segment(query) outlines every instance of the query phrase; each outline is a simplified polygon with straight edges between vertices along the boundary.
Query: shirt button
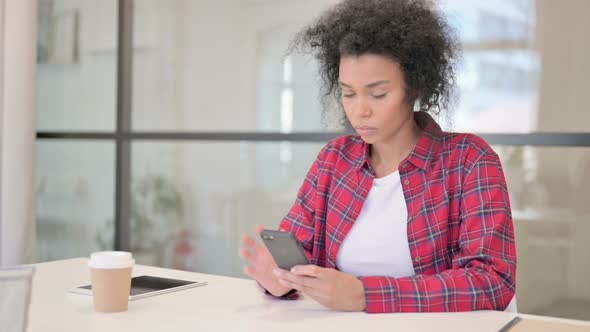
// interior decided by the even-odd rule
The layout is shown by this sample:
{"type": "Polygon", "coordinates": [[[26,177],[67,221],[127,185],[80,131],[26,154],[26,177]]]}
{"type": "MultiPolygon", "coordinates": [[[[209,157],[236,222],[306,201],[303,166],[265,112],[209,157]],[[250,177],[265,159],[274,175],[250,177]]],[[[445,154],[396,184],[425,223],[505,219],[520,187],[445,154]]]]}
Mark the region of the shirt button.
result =
{"type": "Polygon", "coordinates": [[[402,167],[403,169],[404,167],[404,169],[408,167],[408,165],[407,164],[403,164],[402,167]]]}
{"type": "Polygon", "coordinates": [[[415,258],[415,262],[419,263],[421,261],[421,257],[420,256],[416,256],[415,258]]]}
{"type": "Polygon", "coordinates": [[[409,185],[410,184],[410,180],[405,180],[404,183],[405,185],[409,185]]]}

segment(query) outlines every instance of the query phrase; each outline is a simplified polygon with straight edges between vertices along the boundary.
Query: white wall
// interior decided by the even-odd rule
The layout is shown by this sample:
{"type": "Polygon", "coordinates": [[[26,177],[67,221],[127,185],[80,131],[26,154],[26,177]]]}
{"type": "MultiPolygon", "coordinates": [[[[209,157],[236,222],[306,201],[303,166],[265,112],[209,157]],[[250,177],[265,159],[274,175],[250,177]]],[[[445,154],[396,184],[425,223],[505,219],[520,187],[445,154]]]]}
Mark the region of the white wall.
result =
{"type": "MultiPolygon", "coordinates": [[[[563,2],[548,0],[539,0],[539,9],[540,45],[543,71],[541,77],[538,131],[573,132],[590,132],[590,112],[588,108],[588,95],[590,72],[590,45],[589,41],[590,21],[587,16],[590,11],[590,0],[570,0],[563,2]]],[[[565,271],[569,283],[563,286],[566,293],[572,298],[590,301],[590,265],[584,263],[590,259],[590,243],[587,239],[590,234],[590,206],[588,198],[588,188],[590,188],[590,148],[555,149],[553,153],[542,153],[539,164],[540,179],[545,180],[549,194],[548,204],[576,212],[569,220],[560,220],[563,224],[562,232],[566,232],[571,237],[567,247],[567,257],[560,258],[567,263],[565,271]]]]}

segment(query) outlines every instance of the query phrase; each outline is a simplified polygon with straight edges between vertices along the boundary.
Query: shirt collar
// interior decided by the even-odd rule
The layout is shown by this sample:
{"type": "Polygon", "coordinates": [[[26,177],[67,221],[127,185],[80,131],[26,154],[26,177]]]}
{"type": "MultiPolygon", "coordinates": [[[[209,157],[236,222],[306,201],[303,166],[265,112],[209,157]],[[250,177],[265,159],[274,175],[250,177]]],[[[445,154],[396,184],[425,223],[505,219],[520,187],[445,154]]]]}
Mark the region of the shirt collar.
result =
{"type": "MultiPolygon", "coordinates": [[[[414,112],[414,120],[423,131],[423,133],[415,146],[403,162],[408,162],[425,171],[429,169],[432,160],[439,148],[442,134],[441,128],[431,116],[431,115],[426,112],[414,112]]],[[[364,143],[359,136],[359,139],[362,143],[361,154],[362,158],[360,158],[356,168],[358,169],[362,168],[365,164],[370,165],[369,144],[364,143]]]]}

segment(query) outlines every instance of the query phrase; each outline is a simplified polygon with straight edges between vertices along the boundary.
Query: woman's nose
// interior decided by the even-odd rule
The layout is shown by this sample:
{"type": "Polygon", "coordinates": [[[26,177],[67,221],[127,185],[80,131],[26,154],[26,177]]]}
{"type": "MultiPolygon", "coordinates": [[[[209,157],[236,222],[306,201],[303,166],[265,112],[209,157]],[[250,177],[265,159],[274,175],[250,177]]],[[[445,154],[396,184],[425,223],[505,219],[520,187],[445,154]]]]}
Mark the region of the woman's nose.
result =
{"type": "Polygon", "coordinates": [[[363,118],[369,117],[372,113],[371,107],[368,103],[365,98],[359,98],[357,105],[356,104],[355,114],[360,117],[363,118]]]}

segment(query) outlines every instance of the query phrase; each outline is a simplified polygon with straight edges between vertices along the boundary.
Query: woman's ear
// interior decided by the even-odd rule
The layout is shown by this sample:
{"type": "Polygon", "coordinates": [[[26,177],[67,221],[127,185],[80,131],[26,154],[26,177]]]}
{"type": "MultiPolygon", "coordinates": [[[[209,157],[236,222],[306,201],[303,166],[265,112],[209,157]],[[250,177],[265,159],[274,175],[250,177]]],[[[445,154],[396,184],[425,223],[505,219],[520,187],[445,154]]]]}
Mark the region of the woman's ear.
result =
{"type": "Polygon", "coordinates": [[[423,92],[418,90],[408,88],[407,90],[406,88],[406,96],[405,98],[407,103],[411,105],[413,105],[417,102],[419,101],[423,94],[423,92]]]}

